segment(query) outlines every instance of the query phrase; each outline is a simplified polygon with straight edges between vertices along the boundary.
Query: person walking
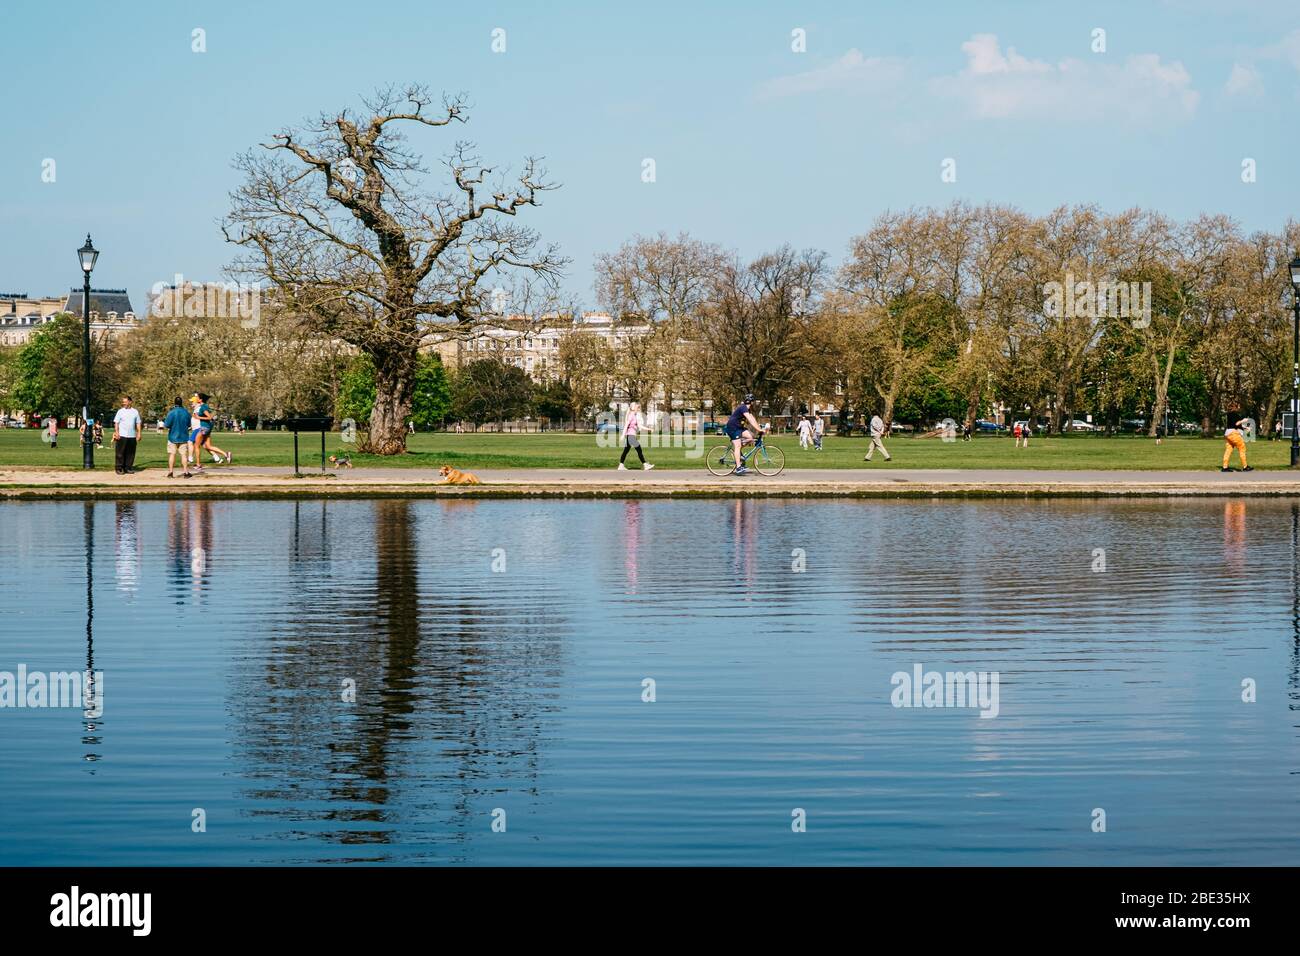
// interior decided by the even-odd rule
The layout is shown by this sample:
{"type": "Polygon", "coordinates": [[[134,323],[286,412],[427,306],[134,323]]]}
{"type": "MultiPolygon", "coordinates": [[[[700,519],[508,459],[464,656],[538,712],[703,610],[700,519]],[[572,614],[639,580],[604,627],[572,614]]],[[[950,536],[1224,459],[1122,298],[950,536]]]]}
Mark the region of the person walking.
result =
{"type": "Polygon", "coordinates": [[[626,470],[625,461],[630,450],[634,447],[645,471],[653,469],[654,465],[647,462],[641,448],[639,437],[639,432],[644,426],[639,403],[634,402],[630,405],[624,432],[624,443],[617,470],[626,470]]]}
{"type": "Polygon", "coordinates": [[[117,474],[133,474],[137,443],[141,427],[140,413],[132,405],[131,396],[123,396],[121,408],[116,412],[114,419],[114,429],[112,439],[115,446],[115,470],[117,474]]]}
{"type": "Polygon", "coordinates": [[[877,447],[883,454],[886,461],[892,460],[882,441],[885,431],[885,425],[880,415],[873,415],[869,425],[870,437],[870,443],[864,461],[870,462],[877,447]]]}
{"type": "Polygon", "coordinates": [[[57,415],[48,417],[47,424],[47,432],[50,448],[57,449],[58,427],[58,417],[57,415]]]}
{"type": "Polygon", "coordinates": [[[1234,471],[1229,465],[1232,453],[1236,449],[1244,472],[1254,471],[1252,467],[1248,466],[1244,434],[1242,430],[1246,420],[1235,413],[1228,418],[1229,423],[1225,431],[1225,439],[1226,443],[1222,461],[1221,472],[1229,472],[1234,471]]]}
{"type": "Polygon", "coordinates": [[[807,415],[801,415],[797,427],[797,431],[799,438],[800,448],[806,450],[811,446],[813,427],[807,415]]]}
{"type": "Polygon", "coordinates": [[[825,422],[820,414],[815,416],[813,427],[813,439],[814,449],[819,452],[823,450],[823,442],[825,431],[825,422]]]}
{"type": "Polygon", "coordinates": [[[190,412],[185,408],[183,397],[177,396],[174,401],[174,405],[164,420],[167,433],[168,470],[166,477],[170,478],[174,477],[174,463],[177,453],[181,457],[182,478],[190,478],[191,474],[188,467],[188,461],[192,451],[192,446],[189,439],[190,429],[190,412]]]}

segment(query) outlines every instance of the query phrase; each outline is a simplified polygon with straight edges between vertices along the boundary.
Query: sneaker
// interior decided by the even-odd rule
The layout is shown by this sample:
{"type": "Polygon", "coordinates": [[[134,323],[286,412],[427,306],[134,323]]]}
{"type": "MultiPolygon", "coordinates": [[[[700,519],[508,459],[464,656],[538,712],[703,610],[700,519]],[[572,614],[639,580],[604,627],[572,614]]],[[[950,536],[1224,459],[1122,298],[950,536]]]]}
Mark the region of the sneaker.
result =
{"type": "Polygon", "coordinates": [[[232,453],[227,453],[225,459],[225,463],[229,465],[233,458],[232,453]]]}
{"type": "Polygon", "coordinates": [[[186,478],[191,478],[192,476],[193,475],[189,472],[183,472],[181,477],[186,478]]]}
{"type": "Polygon", "coordinates": [[[1243,472],[1250,472],[1254,470],[1253,466],[1247,466],[1242,469],[1243,472]]]}
{"type": "Polygon", "coordinates": [[[743,466],[740,466],[734,470],[732,474],[739,476],[742,476],[748,474],[748,469],[743,466]]]}
{"type": "Polygon", "coordinates": [[[171,472],[169,471],[166,475],[167,478],[173,478],[176,476],[171,472]]]}
{"type": "Polygon", "coordinates": [[[643,468],[645,470],[651,470],[655,467],[652,463],[646,462],[648,463],[644,463],[643,468]]]}
{"type": "Polygon", "coordinates": [[[1221,467],[1221,472],[1227,473],[1228,472],[1232,472],[1233,470],[1232,468],[1226,467],[1221,467]]]}
{"type": "Polygon", "coordinates": [[[621,462],[617,465],[617,470],[627,470],[625,464],[621,462]]]}

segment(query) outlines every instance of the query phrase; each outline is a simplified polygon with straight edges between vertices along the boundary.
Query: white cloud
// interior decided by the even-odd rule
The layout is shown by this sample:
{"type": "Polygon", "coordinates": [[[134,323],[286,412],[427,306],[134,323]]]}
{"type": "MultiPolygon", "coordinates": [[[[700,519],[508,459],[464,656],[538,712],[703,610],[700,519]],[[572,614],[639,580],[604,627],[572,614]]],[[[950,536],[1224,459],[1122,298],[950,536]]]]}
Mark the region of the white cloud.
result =
{"type": "Polygon", "coordinates": [[[867,57],[855,47],[828,64],[803,72],[775,78],[764,83],[759,90],[760,98],[775,98],[831,91],[878,92],[898,86],[903,79],[904,67],[902,59],[891,57],[867,57]]]}
{"type": "Polygon", "coordinates": [[[1200,98],[1187,71],[1179,61],[1163,62],[1157,54],[1131,55],[1118,65],[1099,57],[1091,60],[1065,59],[1056,64],[1024,57],[1009,46],[1004,54],[995,34],[977,34],[961,45],[967,57],[966,67],[958,73],[938,78],[931,83],[936,93],[962,103],[975,118],[1018,118],[1136,122],[1188,118],[1195,112],[1200,98]]]}
{"type": "Polygon", "coordinates": [[[1229,95],[1257,95],[1263,92],[1263,86],[1259,73],[1252,64],[1234,63],[1225,86],[1225,92],[1229,95]]]}

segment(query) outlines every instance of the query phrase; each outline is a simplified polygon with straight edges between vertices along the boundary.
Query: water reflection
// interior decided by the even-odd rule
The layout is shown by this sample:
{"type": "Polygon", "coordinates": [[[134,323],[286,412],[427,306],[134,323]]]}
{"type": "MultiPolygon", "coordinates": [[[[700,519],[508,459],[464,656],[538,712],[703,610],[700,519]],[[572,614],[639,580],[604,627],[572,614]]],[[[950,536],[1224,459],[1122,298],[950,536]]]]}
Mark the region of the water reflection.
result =
{"type": "MultiPolygon", "coordinates": [[[[86,599],[85,622],[86,657],[83,708],[82,745],[89,748],[83,757],[87,763],[93,764],[101,759],[102,738],[102,701],[99,696],[102,691],[95,680],[94,635],[94,545],[95,505],[93,501],[87,501],[82,504],[85,560],[86,599]],[[99,717],[91,716],[98,711],[99,717]]],[[[95,772],[93,767],[88,768],[91,773],[95,772]]]]}
{"type": "MultiPolygon", "coordinates": [[[[241,672],[236,693],[239,750],[259,788],[249,793],[258,803],[258,815],[279,818],[290,832],[353,847],[389,845],[411,813],[408,779],[414,774],[435,774],[446,782],[434,805],[422,805],[419,812],[442,820],[446,844],[457,846],[473,823],[475,801],[493,779],[536,780],[547,675],[559,662],[556,615],[539,609],[535,619],[514,618],[519,601],[493,592],[482,578],[468,583],[468,558],[439,581],[422,580],[421,523],[408,500],[376,500],[335,529],[316,502],[295,506],[288,555],[289,605],[266,632],[265,665],[241,672]],[[357,536],[367,528],[371,537],[358,543],[357,536]],[[354,563],[368,556],[369,568],[354,563]]],[[[354,850],[346,859],[375,861],[385,855],[354,850]]],[[[438,538],[431,547],[445,550],[457,543],[438,538]]]]}
{"type": "Polygon", "coordinates": [[[1224,566],[1234,573],[1234,576],[1240,576],[1244,568],[1246,557],[1246,500],[1230,500],[1223,503],[1224,525],[1224,566]]]}
{"type": "Polygon", "coordinates": [[[33,603],[18,582],[0,583],[3,660],[79,659],[83,606],[86,666],[112,665],[112,751],[103,745],[102,721],[34,711],[0,753],[6,796],[0,842],[16,862],[281,863],[360,861],[515,863],[876,863],[1252,863],[1266,866],[1297,858],[1293,784],[1300,767],[1300,504],[1287,501],[981,502],[426,502],[380,501],[0,505],[0,538],[16,542],[31,579],[51,582],[63,597],[35,630],[22,619],[33,603]],[[890,708],[890,673],[917,665],[1001,673],[1000,716],[890,708]],[[1133,822],[1101,844],[1078,821],[1080,794],[1133,822]],[[176,838],[174,809],[209,806],[211,830],[201,842],[176,838]],[[791,844],[785,812],[810,803],[823,838],[791,844]],[[1237,688],[1244,675],[1259,679],[1260,702],[1245,707],[1237,688]],[[499,805],[510,813],[510,835],[491,835],[490,812],[499,805]],[[792,573],[791,549],[806,550],[808,574],[792,573]],[[658,702],[641,700],[643,677],[657,678],[658,702]],[[1095,548],[1106,550],[1106,573],[1091,570],[1095,548]],[[509,557],[505,573],[491,571],[497,548],[509,557]],[[102,539],[112,509],[111,555],[102,539]],[[113,587],[133,579],[129,602],[113,587]]]}
{"type": "Polygon", "coordinates": [[[624,503],[625,525],[623,538],[624,542],[626,585],[626,593],[633,595],[637,594],[638,571],[642,509],[642,502],[636,499],[629,499],[624,503]]]}
{"type": "Polygon", "coordinates": [[[133,599],[139,585],[140,565],[141,561],[137,504],[134,500],[116,501],[115,508],[115,566],[117,590],[123,593],[129,602],[133,599]]]}
{"type": "Polygon", "coordinates": [[[182,607],[201,602],[204,590],[204,585],[213,546],[213,503],[208,500],[172,500],[167,503],[167,575],[175,605],[182,607]]]}
{"type": "Polygon", "coordinates": [[[1291,503],[1290,547],[1291,605],[1292,652],[1290,680],[1290,705],[1292,710],[1300,710],[1300,503],[1291,503]]]}

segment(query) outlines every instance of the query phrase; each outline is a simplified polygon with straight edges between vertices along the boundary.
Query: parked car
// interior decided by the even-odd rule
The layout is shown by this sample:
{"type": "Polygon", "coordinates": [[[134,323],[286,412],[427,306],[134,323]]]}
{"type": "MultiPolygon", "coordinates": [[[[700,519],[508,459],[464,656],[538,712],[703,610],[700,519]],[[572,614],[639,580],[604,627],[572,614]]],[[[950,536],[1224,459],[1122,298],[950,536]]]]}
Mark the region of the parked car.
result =
{"type": "Polygon", "coordinates": [[[992,432],[1005,431],[1007,426],[990,421],[980,419],[975,422],[976,430],[983,432],[992,432]]]}
{"type": "Polygon", "coordinates": [[[616,432],[620,426],[616,421],[600,421],[595,428],[597,433],[611,432],[612,431],[616,432]]]}
{"type": "Polygon", "coordinates": [[[716,421],[708,421],[701,426],[701,434],[721,434],[724,430],[724,424],[716,421]]]}
{"type": "Polygon", "coordinates": [[[1081,420],[1071,420],[1068,426],[1068,430],[1073,431],[1082,431],[1089,432],[1097,430],[1097,426],[1091,423],[1081,420]]]}

